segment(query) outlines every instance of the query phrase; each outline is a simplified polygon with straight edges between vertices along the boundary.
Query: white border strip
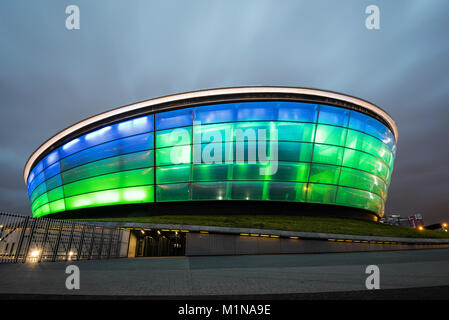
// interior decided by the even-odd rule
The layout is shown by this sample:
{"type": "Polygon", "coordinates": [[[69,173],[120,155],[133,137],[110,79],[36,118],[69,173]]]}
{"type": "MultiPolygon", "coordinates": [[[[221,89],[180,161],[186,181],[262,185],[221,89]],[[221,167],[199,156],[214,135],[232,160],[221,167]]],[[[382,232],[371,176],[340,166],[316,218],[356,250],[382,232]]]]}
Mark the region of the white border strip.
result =
{"type": "Polygon", "coordinates": [[[99,121],[128,112],[136,110],[141,108],[180,100],[221,95],[225,95],[251,93],[282,93],[299,94],[326,97],[352,103],[363,107],[375,113],[381,117],[389,124],[393,131],[396,141],[398,136],[397,126],[391,117],[384,111],[378,107],[368,102],[361,99],[333,92],[323,90],[303,88],[283,87],[239,87],[235,88],[210,89],[171,95],[147,100],[114,109],[91,117],[77,123],[61,131],[48,140],[43,144],[31,155],[26,164],[24,170],[24,180],[26,185],[28,176],[31,170],[31,166],[37,158],[56,142],[76,131],[84,127],[99,121]]]}

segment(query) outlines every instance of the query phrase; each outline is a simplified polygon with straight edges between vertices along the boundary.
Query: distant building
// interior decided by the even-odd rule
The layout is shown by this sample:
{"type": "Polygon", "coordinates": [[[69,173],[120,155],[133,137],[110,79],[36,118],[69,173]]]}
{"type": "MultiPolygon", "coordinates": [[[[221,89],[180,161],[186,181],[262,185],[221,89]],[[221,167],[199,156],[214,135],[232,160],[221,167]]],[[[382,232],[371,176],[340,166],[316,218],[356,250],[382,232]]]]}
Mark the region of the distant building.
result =
{"type": "Polygon", "coordinates": [[[411,227],[413,228],[417,228],[420,226],[424,226],[424,222],[423,218],[421,214],[416,214],[411,216],[405,217],[401,217],[400,215],[396,215],[386,216],[384,220],[384,223],[392,225],[403,226],[411,227]]]}

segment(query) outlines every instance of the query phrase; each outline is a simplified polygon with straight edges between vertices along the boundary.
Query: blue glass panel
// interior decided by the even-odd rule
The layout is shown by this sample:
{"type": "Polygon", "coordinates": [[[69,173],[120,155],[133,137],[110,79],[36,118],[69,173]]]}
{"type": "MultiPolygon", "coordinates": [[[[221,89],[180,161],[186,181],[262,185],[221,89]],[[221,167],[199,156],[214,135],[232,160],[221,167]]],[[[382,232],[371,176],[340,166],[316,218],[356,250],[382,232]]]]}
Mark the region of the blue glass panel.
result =
{"type": "Polygon", "coordinates": [[[349,112],[351,112],[347,109],[345,109],[336,107],[321,105],[320,108],[318,120],[319,123],[328,124],[346,127],[348,123],[349,112]]]}
{"type": "Polygon", "coordinates": [[[60,151],[56,150],[52,152],[47,156],[43,159],[43,163],[45,169],[54,163],[59,160],[59,152],[60,151]]]}
{"type": "Polygon", "coordinates": [[[201,122],[201,124],[208,124],[224,122],[230,122],[235,121],[235,104],[231,103],[232,104],[223,104],[207,106],[195,107],[195,121],[201,122]]]}
{"type": "Polygon", "coordinates": [[[153,131],[153,115],[141,117],[138,118],[119,123],[120,124],[115,125],[117,128],[117,133],[119,137],[125,137],[153,131]]]}
{"type": "Polygon", "coordinates": [[[351,111],[351,115],[349,125],[349,127],[369,134],[374,136],[378,138],[382,141],[392,149],[394,148],[395,142],[394,137],[390,130],[383,124],[377,120],[366,115],[355,111],[351,111]]]}
{"type": "Polygon", "coordinates": [[[41,160],[31,171],[27,181],[28,185],[28,188],[30,188],[31,184],[36,177],[43,171],[43,163],[41,160]]]}
{"type": "Polygon", "coordinates": [[[48,179],[61,172],[60,168],[60,164],[58,161],[50,166],[44,171],[45,177],[45,179],[48,179]]]}
{"type": "Polygon", "coordinates": [[[80,151],[81,150],[88,147],[87,146],[85,143],[84,144],[81,138],[76,138],[66,143],[61,147],[60,152],[61,157],[65,157],[69,155],[80,151]]]}
{"type": "Polygon", "coordinates": [[[64,171],[74,167],[85,163],[123,154],[146,150],[153,148],[153,132],[139,135],[117,140],[87,149],[75,154],[61,160],[61,170],[64,171]]]}
{"type": "Polygon", "coordinates": [[[72,140],[63,145],[60,149],[60,157],[63,158],[78,152],[87,148],[89,148],[99,144],[118,139],[143,133],[148,132],[153,130],[153,116],[150,115],[129,120],[95,130],[87,134],[72,140]]]}
{"type": "Polygon", "coordinates": [[[275,120],[277,111],[275,110],[276,104],[275,102],[247,102],[245,103],[236,104],[237,112],[237,121],[266,120],[275,120]]]}
{"type": "Polygon", "coordinates": [[[156,130],[160,130],[179,127],[188,126],[192,125],[193,117],[192,113],[193,109],[189,108],[183,109],[166,112],[156,114],[156,130]]]}
{"type": "Polygon", "coordinates": [[[42,172],[36,176],[35,177],[33,181],[29,184],[28,193],[31,194],[35,188],[43,182],[45,181],[45,176],[44,172],[42,172]]]}
{"type": "Polygon", "coordinates": [[[314,104],[293,102],[278,102],[278,120],[292,121],[305,122],[316,122],[318,106],[314,104]]]}
{"type": "Polygon", "coordinates": [[[227,122],[238,121],[265,120],[280,120],[304,122],[316,122],[318,106],[314,104],[291,102],[273,102],[247,102],[234,104],[234,103],[205,106],[195,108],[195,121],[199,121],[202,124],[207,124],[227,122]]]}

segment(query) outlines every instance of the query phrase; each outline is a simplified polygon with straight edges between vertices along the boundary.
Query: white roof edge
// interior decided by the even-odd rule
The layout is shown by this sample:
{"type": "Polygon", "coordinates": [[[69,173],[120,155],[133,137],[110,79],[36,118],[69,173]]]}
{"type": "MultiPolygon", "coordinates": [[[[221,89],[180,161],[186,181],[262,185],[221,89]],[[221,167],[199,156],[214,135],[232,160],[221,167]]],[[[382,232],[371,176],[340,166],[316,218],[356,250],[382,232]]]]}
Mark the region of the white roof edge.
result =
{"type": "Polygon", "coordinates": [[[28,176],[31,170],[31,166],[38,157],[56,142],[79,129],[104,119],[124,113],[136,110],[141,108],[180,100],[220,95],[224,95],[244,93],[282,93],[299,94],[326,97],[335,99],[355,104],[363,107],[375,113],[384,119],[390,126],[397,142],[398,132],[397,127],[394,121],[385,111],[373,104],[361,99],[343,94],[324,90],[306,88],[286,87],[260,86],[253,87],[239,87],[202,90],[165,96],[151,99],[135,103],[104,112],[81,121],[59,132],[44,143],[31,155],[26,164],[24,170],[24,180],[26,185],[28,176]]]}

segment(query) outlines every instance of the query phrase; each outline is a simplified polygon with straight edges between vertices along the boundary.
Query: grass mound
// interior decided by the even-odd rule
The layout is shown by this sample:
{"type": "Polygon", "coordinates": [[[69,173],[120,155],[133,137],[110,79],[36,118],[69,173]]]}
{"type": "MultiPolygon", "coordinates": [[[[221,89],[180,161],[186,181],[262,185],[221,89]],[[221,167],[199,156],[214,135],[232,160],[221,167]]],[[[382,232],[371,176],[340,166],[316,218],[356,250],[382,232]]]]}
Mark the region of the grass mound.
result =
{"type": "Polygon", "coordinates": [[[169,215],[167,216],[131,217],[123,218],[115,218],[89,219],[93,221],[130,222],[145,223],[174,224],[199,225],[210,226],[233,227],[268,229],[292,231],[328,233],[358,235],[396,237],[423,238],[449,238],[449,233],[441,231],[424,230],[422,231],[408,227],[385,225],[380,223],[367,221],[343,218],[302,216],[280,215],[214,215],[210,216],[198,215],[169,215]]]}

